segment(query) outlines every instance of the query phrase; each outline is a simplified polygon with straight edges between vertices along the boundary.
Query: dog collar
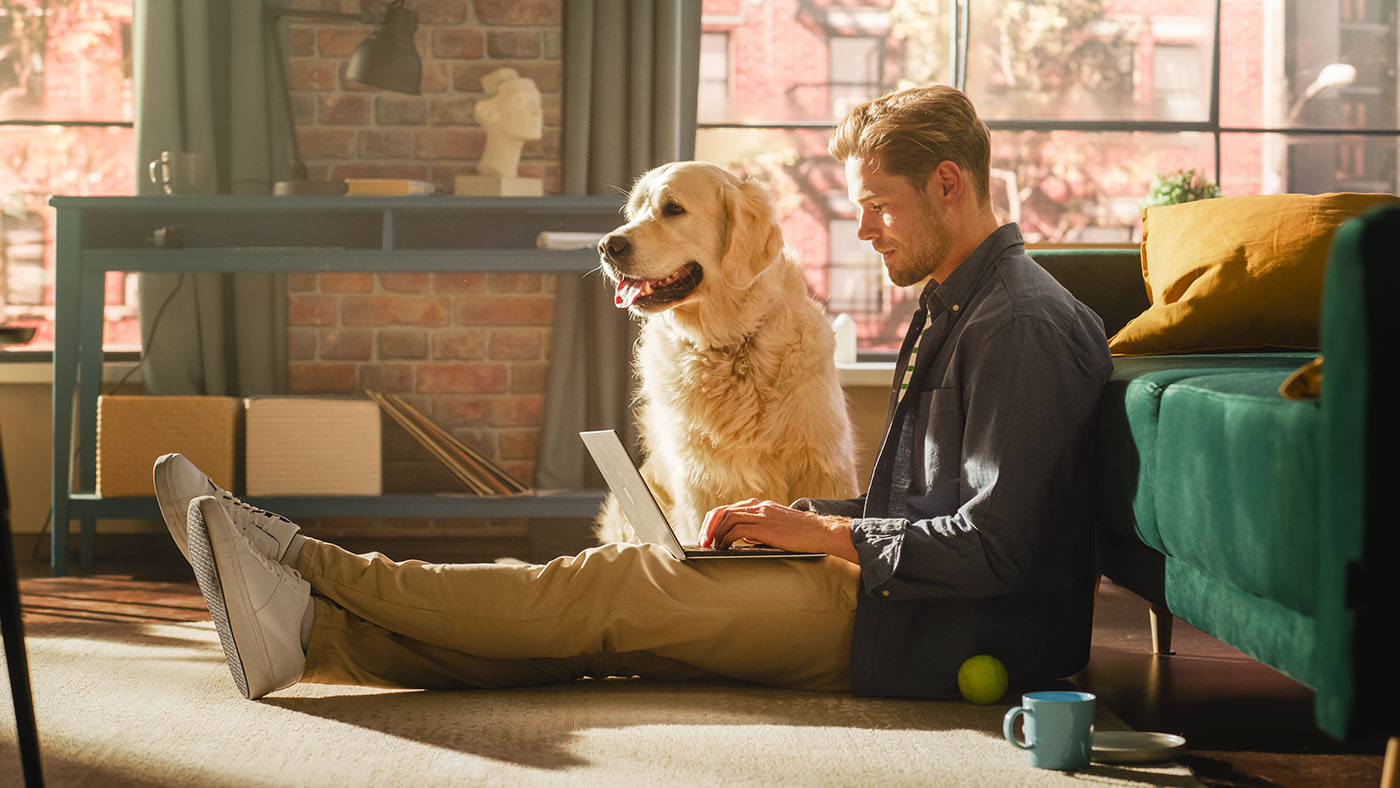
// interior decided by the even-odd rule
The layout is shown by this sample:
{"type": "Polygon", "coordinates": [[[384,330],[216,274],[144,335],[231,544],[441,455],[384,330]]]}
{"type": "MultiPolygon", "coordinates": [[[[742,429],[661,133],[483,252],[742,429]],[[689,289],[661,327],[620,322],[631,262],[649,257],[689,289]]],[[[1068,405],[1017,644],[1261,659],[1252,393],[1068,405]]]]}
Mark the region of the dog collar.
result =
{"type": "Polygon", "coordinates": [[[725,354],[733,353],[734,357],[732,364],[733,373],[738,377],[745,378],[751,369],[749,357],[749,350],[752,333],[744,337],[737,347],[731,346],[712,346],[707,349],[711,352],[725,354]]]}

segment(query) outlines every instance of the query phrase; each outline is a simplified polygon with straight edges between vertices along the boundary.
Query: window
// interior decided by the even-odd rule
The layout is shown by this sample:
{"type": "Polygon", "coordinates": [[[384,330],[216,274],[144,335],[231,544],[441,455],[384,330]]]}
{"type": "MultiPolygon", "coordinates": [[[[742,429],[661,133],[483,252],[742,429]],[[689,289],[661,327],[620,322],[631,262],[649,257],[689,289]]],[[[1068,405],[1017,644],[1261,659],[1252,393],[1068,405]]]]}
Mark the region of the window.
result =
{"type": "MultiPolygon", "coordinates": [[[[854,319],[869,319],[881,317],[884,305],[884,289],[887,284],[879,258],[868,245],[857,241],[857,220],[842,218],[828,222],[829,266],[829,277],[827,305],[832,312],[849,314],[854,319]]],[[[838,199],[846,199],[843,193],[838,199]]]]}
{"type": "Polygon", "coordinates": [[[874,95],[879,95],[880,80],[883,57],[883,39],[871,36],[835,36],[829,41],[829,79],[831,106],[830,117],[839,118],[874,95]]]}
{"type": "Polygon", "coordinates": [[[1153,78],[1154,114],[1163,120],[1186,121],[1198,120],[1208,117],[1208,94],[1201,92],[1200,86],[1209,83],[1208,72],[1208,63],[1203,63],[1204,54],[1198,46],[1190,44],[1159,43],[1154,47],[1152,72],[1153,78]]]}
{"type": "Polygon", "coordinates": [[[852,211],[844,203],[844,171],[825,154],[830,129],[849,107],[903,85],[953,81],[957,73],[993,133],[992,198],[1000,219],[1018,221],[1029,242],[1130,243],[1141,238],[1139,203],[1155,173],[1194,167],[1218,181],[1224,194],[1396,190],[1400,120],[1397,116],[1397,6],[1394,0],[1110,0],[878,0],[784,4],[702,0],[705,30],[728,35],[735,67],[724,109],[708,112],[702,97],[696,156],[768,182],[776,196],[787,241],[804,264],[810,288],[832,311],[852,315],[863,354],[893,354],[916,297],[885,282],[878,258],[853,237],[852,211]],[[964,41],[954,45],[955,8],[962,8],[964,41]]]}
{"type": "MultiPolygon", "coordinates": [[[[29,345],[5,350],[52,350],[53,338],[54,212],[48,205],[50,195],[131,195],[135,181],[132,85],[132,3],[128,0],[88,0],[82,3],[58,3],[45,0],[0,0],[0,202],[0,320],[8,324],[37,326],[36,336],[29,345]]],[[[133,277],[113,272],[107,280],[105,346],[115,351],[140,348],[133,277]]]]}
{"type": "Polygon", "coordinates": [[[729,116],[729,100],[730,92],[729,35],[721,32],[703,32],[701,38],[701,45],[699,71],[699,117],[703,120],[723,119],[729,116]]]}

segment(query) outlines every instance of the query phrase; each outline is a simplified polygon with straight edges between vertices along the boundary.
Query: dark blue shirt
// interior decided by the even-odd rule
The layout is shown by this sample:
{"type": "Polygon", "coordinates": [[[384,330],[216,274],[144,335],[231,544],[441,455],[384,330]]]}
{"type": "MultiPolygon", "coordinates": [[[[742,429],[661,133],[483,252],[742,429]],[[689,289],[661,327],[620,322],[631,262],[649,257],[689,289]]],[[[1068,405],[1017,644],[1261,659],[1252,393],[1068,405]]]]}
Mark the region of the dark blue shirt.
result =
{"type": "Polygon", "coordinates": [[[862,582],[851,655],[851,687],[857,694],[936,698],[956,695],[956,671],[965,658],[987,652],[1001,659],[1015,683],[1070,675],[1088,660],[1094,582],[1092,514],[1092,447],[1099,400],[1112,365],[1101,320],[1026,255],[1018,226],[1007,223],[993,233],[941,283],[931,281],[923,293],[895,369],[903,370],[919,326],[933,316],[922,336],[908,392],[901,400],[892,395],[891,412],[867,494],[851,501],[800,501],[816,511],[854,516],[852,536],[860,561],[862,582]]]}

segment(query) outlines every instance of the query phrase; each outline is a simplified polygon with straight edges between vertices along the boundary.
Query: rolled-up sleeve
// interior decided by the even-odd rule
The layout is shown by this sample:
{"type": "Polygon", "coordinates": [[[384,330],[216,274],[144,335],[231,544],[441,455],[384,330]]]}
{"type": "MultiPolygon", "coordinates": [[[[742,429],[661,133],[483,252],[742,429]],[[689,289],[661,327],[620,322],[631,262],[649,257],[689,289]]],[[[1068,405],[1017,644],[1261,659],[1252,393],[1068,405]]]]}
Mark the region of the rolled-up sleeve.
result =
{"type": "MultiPolygon", "coordinates": [[[[890,511],[903,517],[858,517],[853,520],[852,539],[859,557],[864,588],[874,596],[891,599],[942,597],[993,597],[1021,590],[1046,541],[1057,537],[1074,474],[1089,452],[1089,428],[1111,366],[1105,348],[1061,332],[1050,322],[1034,316],[1011,320],[987,336],[977,351],[954,363],[957,412],[949,413],[946,398],[928,419],[961,418],[960,453],[954,461],[914,464],[918,479],[895,479],[890,511]],[[948,503],[950,485],[957,485],[952,511],[948,503]]],[[[950,425],[941,423],[926,435],[947,435],[950,425]]],[[[923,446],[925,456],[937,456],[937,446],[923,446]]],[[[914,450],[930,437],[914,435],[914,450]]]]}

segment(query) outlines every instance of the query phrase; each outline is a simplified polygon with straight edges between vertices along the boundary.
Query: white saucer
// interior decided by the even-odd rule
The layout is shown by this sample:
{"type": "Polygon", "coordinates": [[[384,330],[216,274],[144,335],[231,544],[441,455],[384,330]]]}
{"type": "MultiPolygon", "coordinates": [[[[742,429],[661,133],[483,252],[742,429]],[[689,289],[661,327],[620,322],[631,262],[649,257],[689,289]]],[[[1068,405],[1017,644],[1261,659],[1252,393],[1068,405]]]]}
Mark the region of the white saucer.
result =
{"type": "Polygon", "coordinates": [[[1143,763],[1169,760],[1184,751],[1187,742],[1184,737],[1168,733],[1137,731],[1100,731],[1093,734],[1091,760],[1101,762],[1120,762],[1143,763]]]}

